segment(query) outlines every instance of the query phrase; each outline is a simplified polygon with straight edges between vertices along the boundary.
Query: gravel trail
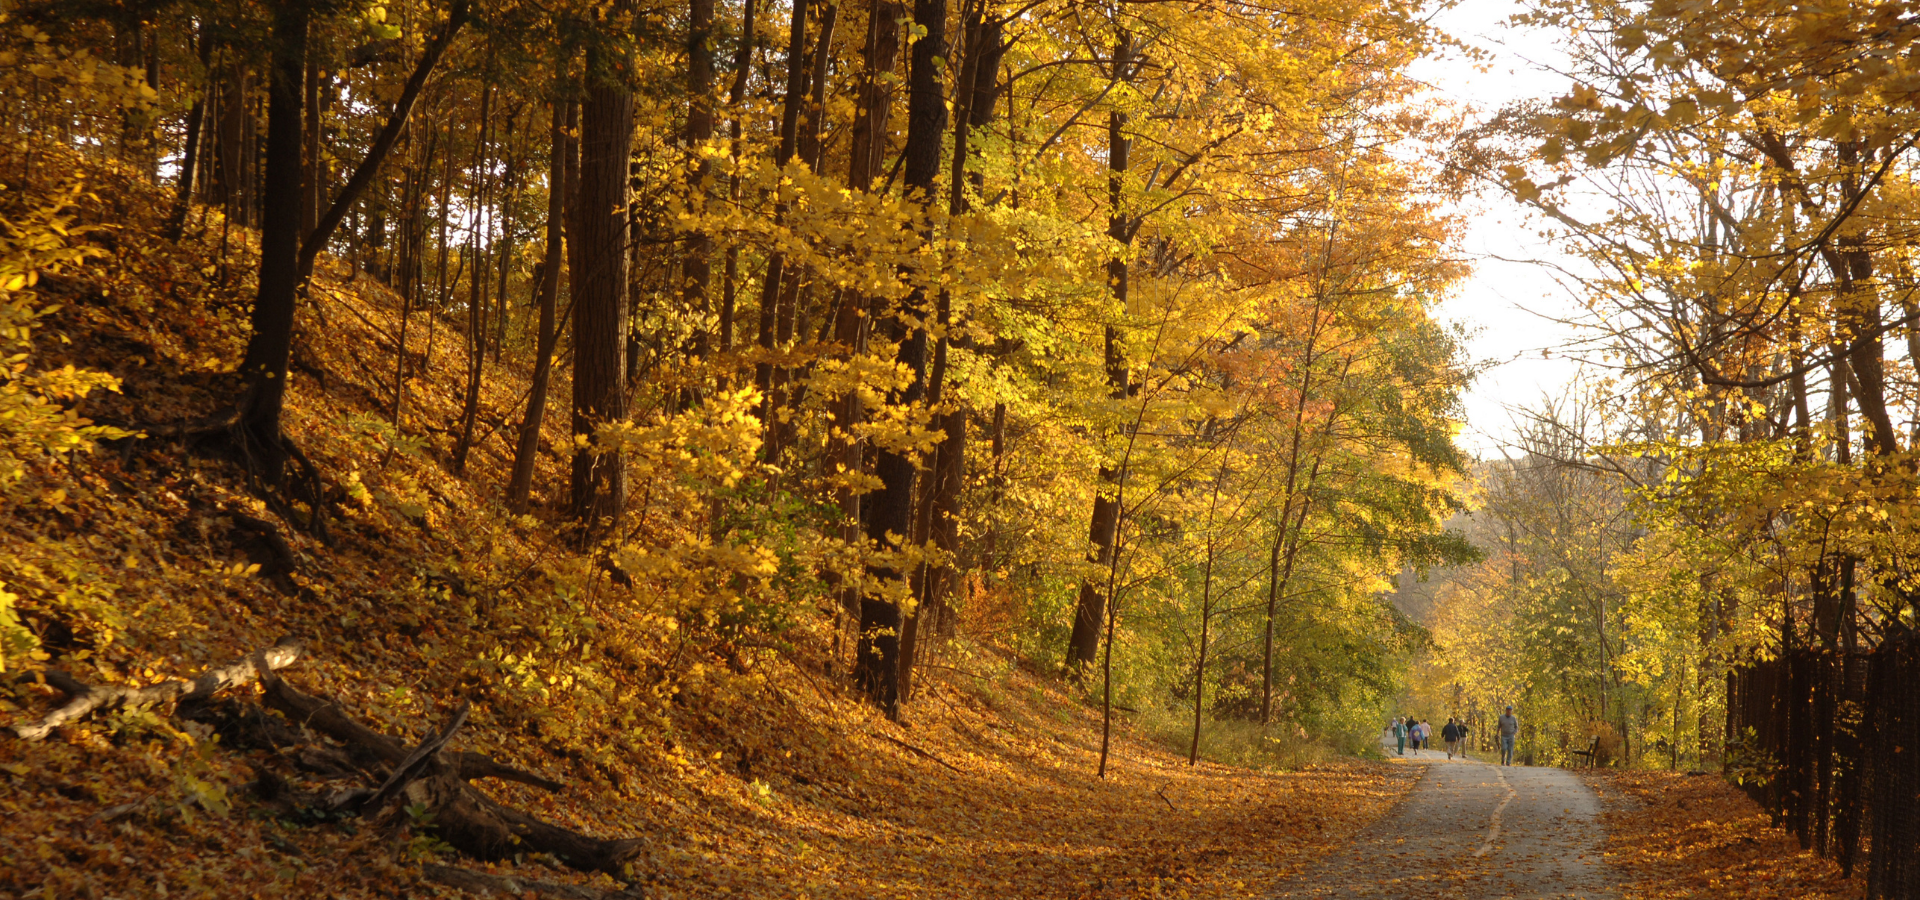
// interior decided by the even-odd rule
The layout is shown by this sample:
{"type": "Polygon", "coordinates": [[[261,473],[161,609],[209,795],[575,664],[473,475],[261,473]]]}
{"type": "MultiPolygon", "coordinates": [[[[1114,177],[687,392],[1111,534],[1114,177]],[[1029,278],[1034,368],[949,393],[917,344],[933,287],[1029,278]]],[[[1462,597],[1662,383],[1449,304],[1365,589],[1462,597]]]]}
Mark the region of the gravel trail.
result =
{"type": "Polygon", "coordinates": [[[1357,900],[1361,898],[1474,898],[1478,900],[1565,900],[1571,898],[1617,899],[1601,859],[1600,802],[1581,780],[1566,770],[1526,766],[1500,767],[1477,760],[1447,759],[1443,751],[1410,751],[1403,759],[1388,748],[1389,759],[1426,769],[1420,781],[1394,809],[1350,847],[1325,858],[1282,886],[1274,900],[1357,900]]]}

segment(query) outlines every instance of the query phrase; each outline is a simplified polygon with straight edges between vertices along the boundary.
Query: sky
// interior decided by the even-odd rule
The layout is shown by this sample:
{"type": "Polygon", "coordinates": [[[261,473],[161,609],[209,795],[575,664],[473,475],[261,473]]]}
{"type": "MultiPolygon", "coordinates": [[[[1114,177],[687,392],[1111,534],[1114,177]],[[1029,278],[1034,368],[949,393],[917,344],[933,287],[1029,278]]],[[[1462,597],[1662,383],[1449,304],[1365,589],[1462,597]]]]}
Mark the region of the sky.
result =
{"type": "MultiPolygon", "coordinates": [[[[1558,397],[1578,374],[1580,363],[1560,350],[1580,336],[1575,329],[1552,320],[1576,315],[1580,307],[1541,263],[1566,260],[1538,233],[1543,225],[1506,196],[1491,192],[1467,202],[1461,209],[1469,222],[1458,250],[1474,263],[1475,273],[1438,309],[1441,320],[1461,323],[1469,329],[1468,356],[1484,369],[1465,398],[1467,421],[1459,442],[1478,458],[1498,458],[1515,437],[1516,408],[1537,406],[1544,397],[1558,397]]],[[[1504,21],[1524,8],[1511,0],[1464,0],[1434,16],[1433,23],[1459,40],[1486,51],[1493,58],[1474,63],[1454,53],[1420,61],[1411,74],[1429,85],[1434,96],[1463,107],[1477,123],[1508,102],[1558,95],[1565,80],[1553,72],[1565,58],[1550,33],[1508,27],[1504,21]]]]}

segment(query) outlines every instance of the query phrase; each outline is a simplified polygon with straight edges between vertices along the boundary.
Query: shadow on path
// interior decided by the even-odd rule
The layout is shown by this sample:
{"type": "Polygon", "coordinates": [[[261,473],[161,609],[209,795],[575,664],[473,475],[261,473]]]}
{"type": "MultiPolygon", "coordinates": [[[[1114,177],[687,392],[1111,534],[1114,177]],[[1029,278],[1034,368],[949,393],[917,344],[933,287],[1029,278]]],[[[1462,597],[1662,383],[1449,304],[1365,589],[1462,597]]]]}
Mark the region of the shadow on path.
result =
{"type": "Polygon", "coordinates": [[[1617,899],[1601,860],[1600,801],[1574,774],[1557,768],[1495,766],[1471,759],[1449,759],[1440,751],[1410,751],[1403,759],[1387,749],[1389,760],[1425,767],[1423,777],[1399,804],[1347,849],[1333,853],[1280,887],[1275,900],[1435,897],[1471,897],[1480,900],[1564,900],[1570,898],[1617,899]]]}

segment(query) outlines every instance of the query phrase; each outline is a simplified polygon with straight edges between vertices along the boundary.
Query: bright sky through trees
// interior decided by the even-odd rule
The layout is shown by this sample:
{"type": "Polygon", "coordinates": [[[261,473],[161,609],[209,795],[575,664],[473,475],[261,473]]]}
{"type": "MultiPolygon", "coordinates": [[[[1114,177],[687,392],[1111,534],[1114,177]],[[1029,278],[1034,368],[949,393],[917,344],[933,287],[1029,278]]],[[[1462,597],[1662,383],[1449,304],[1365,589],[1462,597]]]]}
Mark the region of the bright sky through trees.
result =
{"type": "MultiPolygon", "coordinates": [[[[1580,337],[1576,329],[1552,320],[1577,317],[1580,307],[1555,278],[1554,266],[1572,264],[1539,234],[1541,226],[1503,191],[1489,190],[1467,204],[1469,222],[1459,249],[1475,264],[1475,272],[1440,309],[1440,318],[1465,324],[1472,332],[1467,346],[1472,360],[1486,368],[1465,396],[1467,422],[1461,446],[1482,458],[1496,458],[1515,435],[1516,410],[1562,394],[1582,367],[1564,348],[1580,337]]],[[[1558,72],[1565,57],[1551,33],[1507,26],[1506,19],[1525,10],[1523,4],[1506,0],[1464,0],[1435,14],[1433,22],[1456,39],[1487,54],[1477,61],[1457,51],[1420,60],[1413,67],[1414,76],[1430,85],[1435,97],[1463,108],[1473,125],[1483,122],[1505,104],[1549,98],[1562,91],[1567,81],[1558,72]]]]}

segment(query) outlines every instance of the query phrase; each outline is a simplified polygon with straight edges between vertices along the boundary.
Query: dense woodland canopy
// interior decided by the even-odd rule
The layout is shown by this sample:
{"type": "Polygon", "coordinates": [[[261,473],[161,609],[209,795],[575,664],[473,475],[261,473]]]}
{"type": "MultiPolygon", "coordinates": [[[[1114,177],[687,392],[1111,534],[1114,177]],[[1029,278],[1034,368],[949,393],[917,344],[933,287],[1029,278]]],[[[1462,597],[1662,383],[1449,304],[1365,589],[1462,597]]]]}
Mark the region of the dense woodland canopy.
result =
{"type": "MultiPolygon", "coordinates": [[[[387,452],[423,455],[487,499],[467,515],[526,522],[581,564],[534,591],[607,592],[671,627],[771,649],[793,629],[832,635],[832,665],[891,716],[914,696],[914,671],[957,639],[1008,647],[1124,707],[1187,708],[1194,729],[1213,716],[1343,735],[1371,723],[1422,633],[1381,598],[1387,574],[1471,557],[1438,523],[1458,507],[1465,460],[1451,440],[1465,373],[1455,335],[1429,313],[1464,271],[1449,255],[1446,201],[1459,186],[1416,150],[1450,123],[1421,103],[1403,68],[1437,40],[1410,5],[1330,2],[1307,14],[1249,4],[717,3],[287,2],[26,3],[10,11],[5,117],[16,181],[58,177],[34,166],[75,153],[172,190],[163,240],[218,242],[222,282],[251,280],[243,352],[206,362],[228,381],[208,408],[99,419],[123,431],[189,436],[244,459],[266,503],[298,529],[324,534],[344,473],[311,458],[284,416],[288,396],[308,388],[302,357],[337,324],[319,299],[327,283],[379,284],[400,307],[389,372],[366,366],[354,377],[372,408],[357,421],[387,452]],[[461,382],[458,416],[442,419],[415,399],[424,378],[461,382]],[[437,328],[461,334],[463,354],[422,358],[437,328]]],[[[7,634],[14,659],[71,610],[36,596],[7,634]]],[[[378,468],[347,486],[416,519],[425,508],[378,468]]]]}
{"type": "Polygon", "coordinates": [[[739,722],[769,686],[822,677],[896,723],[929,711],[930,681],[1002,659],[1055,678],[1103,718],[1096,771],[1107,775],[1114,716],[1124,715],[1187,755],[1310,739],[1358,753],[1393,712],[1475,723],[1507,702],[1526,710],[1524,753],[1562,761],[1597,739],[1601,760],[1758,771],[1777,764],[1729,719],[1730,676],[1802,650],[1835,661],[1837,689],[1798,686],[1799,722],[1865,734],[1851,663],[1909,639],[1915,613],[1915,448],[1920,439],[1920,304],[1911,273],[1918,22],[1908,4],[1551,0],[1525,16],[1572,49],[1571,91],[1471,126],[1407,75],[1409,64],[1448,45],[1419,3],[1343,0],[1280,8],[1247,1],[703,0],[15,0],[0,5],[0,533],[0,672],[46,683],[53,664],[120,681],[166,660],[212,666],[300,629],[438,669],[432,688],[480,692],[486,721],[522,727],[617,786],[641,748],[679,766],[695,723],[739,722]],[[1533,415],[1507,459],[1473,462],[1454,443],[1472,365],[1434,307],[1462,285],[1460,200],[1487,188],[1531,207],[1566,247],[1599,373],[1533,415]],[[252,547],[253,563],[191,558],[252,547]]]}

